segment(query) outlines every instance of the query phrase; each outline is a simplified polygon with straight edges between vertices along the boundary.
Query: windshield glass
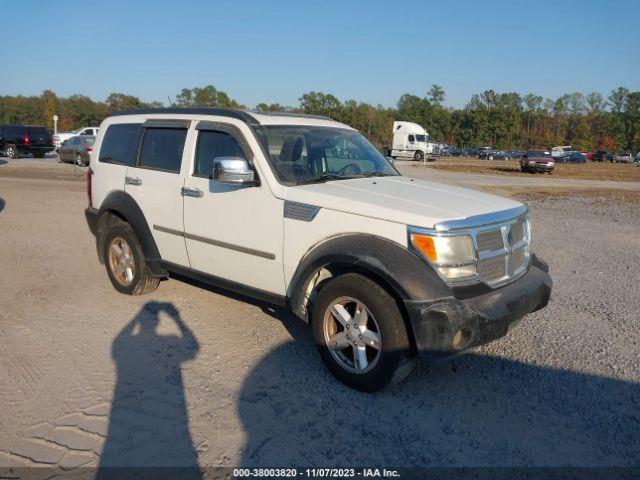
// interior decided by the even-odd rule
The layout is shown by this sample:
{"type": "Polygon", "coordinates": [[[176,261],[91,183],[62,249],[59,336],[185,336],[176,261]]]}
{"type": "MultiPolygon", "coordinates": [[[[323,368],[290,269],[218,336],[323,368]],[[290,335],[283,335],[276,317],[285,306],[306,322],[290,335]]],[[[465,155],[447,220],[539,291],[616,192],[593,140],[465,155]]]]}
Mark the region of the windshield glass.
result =
{"type": "Polygon", "coordinates": [[[324,181],[371,176],[398,175],[395,169],[384,156],[357,131],[331,127],[305,126],[274,126],[256,126],[256,131],[269,157],[272,168],[281,182],[294,185],[324,181]]]}
{"type": "Polygon", "coordinates": [[[416,135],[416,141],[419,142],[426,142],[426,135],[416,135]]]}
{"type": "Polygon", "coordinates": [[[548,151],[536,150],[529,150],[527,153],[528,156],[537,157],[545,157],[550,156],[550,153],[548,151]]]}

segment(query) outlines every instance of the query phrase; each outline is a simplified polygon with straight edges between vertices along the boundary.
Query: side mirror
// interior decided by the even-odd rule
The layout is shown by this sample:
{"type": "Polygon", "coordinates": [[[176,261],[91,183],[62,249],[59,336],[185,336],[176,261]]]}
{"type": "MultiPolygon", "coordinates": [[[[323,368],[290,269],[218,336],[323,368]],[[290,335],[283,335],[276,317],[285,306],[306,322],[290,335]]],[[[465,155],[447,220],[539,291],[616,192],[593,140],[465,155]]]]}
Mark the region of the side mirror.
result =
{"type": "Polygon", "coordinates": [[[214,181],[222,184],[241,185],[255,185],[255,173],[246,159],[239,157],[218,157],[214,159],[213,173],[212,177],[214,181]]]}

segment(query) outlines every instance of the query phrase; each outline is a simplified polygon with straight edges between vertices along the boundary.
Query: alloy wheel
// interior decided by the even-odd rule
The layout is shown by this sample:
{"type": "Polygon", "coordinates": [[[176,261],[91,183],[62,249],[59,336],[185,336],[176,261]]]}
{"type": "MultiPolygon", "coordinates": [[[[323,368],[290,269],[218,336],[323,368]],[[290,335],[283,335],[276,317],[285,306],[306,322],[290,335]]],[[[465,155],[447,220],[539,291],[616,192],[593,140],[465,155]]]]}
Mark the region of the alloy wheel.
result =
{"type": "Polygon", "coordinates": [[[350,372],[360,374],[365,373],[374,368],[378,361],[381,353],[381,336],[379,327],[371,311],[360,301],[351,297],[340,297],[331,302],[323,317],[323,331],[326,344],[332,356],[341,367],[350,372]]]}
{"type": "Polygon", "coordinates": [[[108,248],[109,267],[113,276],[119,284],[126,287],[130,285],[134,278],[135,272],[135,264],[131,248],[126,240],[120,236],[116,236],[110,241],[108,248]]]}

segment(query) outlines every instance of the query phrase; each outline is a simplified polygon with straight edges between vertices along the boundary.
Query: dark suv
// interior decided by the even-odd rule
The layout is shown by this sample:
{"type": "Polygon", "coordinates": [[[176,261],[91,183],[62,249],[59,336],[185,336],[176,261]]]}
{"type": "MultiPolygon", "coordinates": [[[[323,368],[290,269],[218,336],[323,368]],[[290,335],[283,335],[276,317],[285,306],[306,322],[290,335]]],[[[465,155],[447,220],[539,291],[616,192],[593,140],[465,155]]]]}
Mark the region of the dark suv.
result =
{"type": "Polygon", "coordinates": [[[53,151],[55,147],[51,134],[45,127],[41,126],[9,125],[0,125],[0,150],[8,157],[15,158],[19,158],[20,154],[31,153],[38,158],[43,158],[46,153],[53,151]]]}

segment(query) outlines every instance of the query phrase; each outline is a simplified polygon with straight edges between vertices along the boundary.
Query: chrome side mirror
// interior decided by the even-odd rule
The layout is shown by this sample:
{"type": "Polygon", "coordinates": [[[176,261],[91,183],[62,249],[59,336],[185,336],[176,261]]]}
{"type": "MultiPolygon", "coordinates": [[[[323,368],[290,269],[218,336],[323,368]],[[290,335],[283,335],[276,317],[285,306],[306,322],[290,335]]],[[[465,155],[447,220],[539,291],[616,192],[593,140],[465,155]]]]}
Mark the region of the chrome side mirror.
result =
{"type": "Polygon", "coordinates": [[[212,177],[214,181],[222,184],[241,185],[255,185],[255,174],[253,170],[246,159],[239,157],[218,157],[214,159],[213,173],[212,177]]]}

